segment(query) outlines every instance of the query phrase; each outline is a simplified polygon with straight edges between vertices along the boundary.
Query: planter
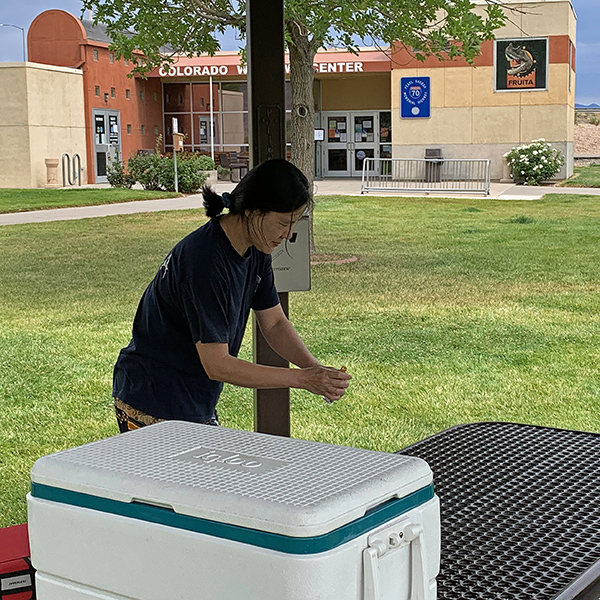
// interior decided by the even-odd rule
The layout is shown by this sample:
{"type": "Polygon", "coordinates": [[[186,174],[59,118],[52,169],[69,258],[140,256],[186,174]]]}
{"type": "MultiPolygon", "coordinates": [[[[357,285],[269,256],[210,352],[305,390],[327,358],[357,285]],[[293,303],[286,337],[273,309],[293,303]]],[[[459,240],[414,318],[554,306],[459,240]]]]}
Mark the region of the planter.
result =
{"type": "Polygon", "coordinates": [[[210,171],[206,171],[206,172],[208,176],[205,182],[205,185],[214,185],[217,183],[218,179],[218,175],[217,170],[212,170],[210,171]]]}

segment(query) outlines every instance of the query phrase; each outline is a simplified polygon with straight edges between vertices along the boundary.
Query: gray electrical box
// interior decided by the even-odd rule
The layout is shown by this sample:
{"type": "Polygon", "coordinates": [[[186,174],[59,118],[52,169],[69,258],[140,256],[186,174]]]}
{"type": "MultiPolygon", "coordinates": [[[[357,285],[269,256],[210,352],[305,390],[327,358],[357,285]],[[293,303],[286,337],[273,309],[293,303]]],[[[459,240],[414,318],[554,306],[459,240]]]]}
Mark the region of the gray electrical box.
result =
{"type": "Polygon", "coordinates": [[[310,257],[309,234],[309,217],[303,216],[294,227],[292,237],[278,246],[272,254],[273,268],[276,288],[278,292],[306,291],[310,290],[310,257]]]}

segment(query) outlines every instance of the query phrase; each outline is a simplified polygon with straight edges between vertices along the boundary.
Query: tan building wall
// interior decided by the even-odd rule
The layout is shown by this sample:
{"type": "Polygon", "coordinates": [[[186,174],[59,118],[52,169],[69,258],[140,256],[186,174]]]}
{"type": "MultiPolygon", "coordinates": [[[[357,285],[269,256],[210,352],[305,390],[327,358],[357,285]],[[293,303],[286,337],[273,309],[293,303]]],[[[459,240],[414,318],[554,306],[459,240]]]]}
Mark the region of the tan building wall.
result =
{"type": "MultiPolygon", "coordinates": [[[[530,37],[548,38],[548,58],[547,89],[524,91],[495,91],[495,69],[494,42],[487,42],[473,68],[464,61],[441,62],[434,58],[429,58],[421,64],[414,60],[404,68],[392,70],[392,107],[393,155],[398,158],[423,158],[425,147],[439,147],[446,158],[491,158],[491,179],[501,179],[503,170],[503,154],[518,145],[543,137],[566,156],[566,163],[558,178],[569,177],[573,171],[573,151],[575,84],[574,59],[576,18],[569,0],[544,0],[546,1],[512,3],[513,10],[506,9],[510,22],[496,32],[496,40],[530,37]],[[402,119],[400,112],[401,102],[400,89],[401,77],[430,77],[431,103],[431,117],[426,119],[402,119]]],[[[481,4],[474,10],[483,11],[481,4]]]]}
{"type": "Polygon", "coordinates": [[[345,110],[390,109],[390,73],[369,73],[356,76],[348,76],[344,78],[328,78],[324,77],[319,80],[321,88],[321,110],[326,111],[336,110],[338,111],[345,110]]]}
{"type": "MultiPolygon", "coordinates": [[[[74,69],[29,63],[0,63],[0,99],[3,109],[0,113],[0,187],[17,188],[44,187],[46,183],[45,158],[61,159],[64,153],[80,155],[83,169],[82,180],[86,180],[86,154],[85,121],[82,72],[74,69]]],[[[59,168],[59,182],[62,182],[59,168]]]]}

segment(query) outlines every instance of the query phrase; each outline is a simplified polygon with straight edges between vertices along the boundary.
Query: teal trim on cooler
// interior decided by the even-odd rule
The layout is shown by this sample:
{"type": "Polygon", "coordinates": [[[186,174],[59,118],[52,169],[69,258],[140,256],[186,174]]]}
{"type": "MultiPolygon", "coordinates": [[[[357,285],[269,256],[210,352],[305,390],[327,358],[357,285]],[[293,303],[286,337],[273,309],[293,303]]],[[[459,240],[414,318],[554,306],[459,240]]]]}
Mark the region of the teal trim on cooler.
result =
{"type": "Polygon", "coordinates": [[[330,550],[350,541],[423,504],[434,498],[433,483],[402,498],[392,499],[369,511],[363,516],[327,533],[310,537],[293,537],[210,520],[177,513],[169,509],[138,503],[128,503],[31,482],[31,495],[37,498],[131,518],[212,536],[290,554],[316,554],[330,550]]]}

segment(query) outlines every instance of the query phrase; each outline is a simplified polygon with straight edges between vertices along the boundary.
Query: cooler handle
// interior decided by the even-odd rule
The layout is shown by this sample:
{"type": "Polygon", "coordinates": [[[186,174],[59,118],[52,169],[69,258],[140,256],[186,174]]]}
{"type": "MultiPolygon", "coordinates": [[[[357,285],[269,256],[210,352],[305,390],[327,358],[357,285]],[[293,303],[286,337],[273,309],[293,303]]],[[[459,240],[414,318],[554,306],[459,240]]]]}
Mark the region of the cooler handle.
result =
{"type": "Polygon", "coordinates": [[[381,596],[379,574],[379,558],[409,544],[410,548],[410,593],[409,600],[427,600],[427,574],[423,536],[423,527],[417,524],[400,522],[369,537],[368,545],[363,552],[363,600],[380,600],[381,596]]]}

